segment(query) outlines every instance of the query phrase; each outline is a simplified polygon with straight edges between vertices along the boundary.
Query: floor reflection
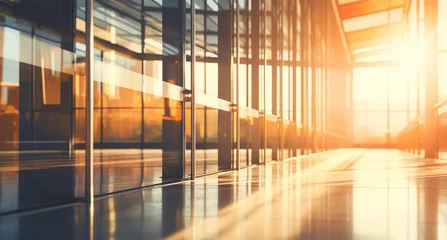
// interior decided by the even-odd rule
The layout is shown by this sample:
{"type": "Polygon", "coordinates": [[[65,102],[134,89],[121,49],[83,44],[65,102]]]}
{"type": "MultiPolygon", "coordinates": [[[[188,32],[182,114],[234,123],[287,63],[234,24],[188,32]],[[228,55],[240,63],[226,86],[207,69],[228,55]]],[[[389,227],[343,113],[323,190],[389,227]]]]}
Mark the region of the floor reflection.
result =
{"type": "Polygon", "coordinates": [[[441,161],[427,162],[393,150],[344,149],[291,161],[275,163],[243,169],[240,171],[208,176],[195,181],[121,194],[96,200],[91,216],[83,203],[40,212],[5,216],[0,218],[0,239],[34,239],[36,235],[43,239],[90,239],[90,235],[97,239],[246,239],[447,239],[447,177],[441,173],[447,171],[447,166],[441,161]]]}
{"type": "MultiPolygon", "coordinates": [[[[72,156],[62,152],[40,151],[30,151],[28,152],[18,152],[0,153],[0,214],[21,209],[33,208],[41,206],[73,201],[84,197],[85,155],[83,151],[78,151],[72,156]],[[56,178],[62,187],[56,189],[49,184],[56,178]],[[34,197],[26,197],[20,196],[19,192],[28,194],[34,197]],[[62,192],[66,193],[63,197],[59,196],[62,192]],[[64,182],[60,181],[63,177],[64,182]]],[[[175,181],[177,179],[162,179],[162,150],[152,149],[148,150],[132,149],[125,150],[96,150],[94,156],[94,177],[95,195],[100,195],[167,182],[175,181]]],[[[197,160],[198,168],[202,174],[218,173],[217,149],[198,150],[197,160]]]]}

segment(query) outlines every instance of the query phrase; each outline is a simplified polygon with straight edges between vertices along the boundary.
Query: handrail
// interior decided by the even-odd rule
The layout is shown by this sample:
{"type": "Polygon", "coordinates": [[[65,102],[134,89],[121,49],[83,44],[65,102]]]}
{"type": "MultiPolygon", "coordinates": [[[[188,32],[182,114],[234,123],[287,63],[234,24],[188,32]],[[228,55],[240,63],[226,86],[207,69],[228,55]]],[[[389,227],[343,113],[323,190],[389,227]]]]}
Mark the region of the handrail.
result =
{"type": "MultiPolygon", "coordinates": [[[[415,119],[408,124],[399,132],[399,136],[411,130],[416,126],[421,124],[421,120],[423,122],[425,119],[425,115],[424,115],[415,119]]],[[[447,97],[445,97],[439,101],[434,107],[434,109],[439,109],[445,107],[447,107],[447,97]]]]}
{"type": "Polygon", "coordinates": [[[445,105],[447,105],[447,97],[444,97],[443,99],[438,102],[435,106],[435,108],[439,108],[445,105]]]}
{"type": "Polygon", "coordinates": [[[419,116],[419,117],[415,119],[408,124],[399,132],[398,136],[399,136],[416,126],[418,125],[425,120],[425,116],[419,116]]]}

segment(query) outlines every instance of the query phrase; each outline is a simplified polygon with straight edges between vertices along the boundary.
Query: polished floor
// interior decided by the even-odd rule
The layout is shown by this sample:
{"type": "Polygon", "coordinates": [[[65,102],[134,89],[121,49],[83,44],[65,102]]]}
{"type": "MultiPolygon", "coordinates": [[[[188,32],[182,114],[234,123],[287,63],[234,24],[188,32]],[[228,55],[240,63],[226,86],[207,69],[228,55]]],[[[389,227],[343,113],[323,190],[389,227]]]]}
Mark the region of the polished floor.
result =
{"type": "Polygon", "coordinates": [[[0,239],[217,239],[447,239],[447,162],[440,160],[419,159],[411,155],[395,150],[342,149],[298,159],[247,168],[240,171],[207,176],[194,181],[119,194],[97,200],[91,209],[80,203],[51,209],[0,217],[0,239]]]}

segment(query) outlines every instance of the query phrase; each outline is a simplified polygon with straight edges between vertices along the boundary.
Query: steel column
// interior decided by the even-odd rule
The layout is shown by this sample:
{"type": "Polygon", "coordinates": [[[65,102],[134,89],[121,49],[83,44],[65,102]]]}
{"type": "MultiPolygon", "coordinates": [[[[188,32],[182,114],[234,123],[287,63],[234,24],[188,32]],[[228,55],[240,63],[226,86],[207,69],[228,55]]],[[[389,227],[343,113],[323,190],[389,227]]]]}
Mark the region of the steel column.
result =
{"type": "Polygon", "coordinates": [[[316,39],[317,26],[316,5],[314,1],[310,1],[311,25],[311,54],[310,58],[311,70],[311,114],[312,117],[311,122],[311,130],[310,143],[311,153],[315,153],[316,151],[315,137],[316,133],[316,100],[317,102],[316,94],[316,90],[317,74],[316,67],[317,61],[316,63],[317,37],[316,39]]]}
{"type": "Polygon", "coordinates": [[[264,135],[263,142],[264,147],[263,150],[263,164],[266,164],[267,158],[266,156],[267,152],[267,119],[266,98],[266,80],[267,56],[266,49],[267,51],[266,44],[266,22],[267,18],[266,9],[266,0],[262,0],[263,12],[263,19],[262,23],[263,23],[262,27],[263,41],[263,104],[264,116],[263,125],[264,130],[263,135],[264,135]]]}
{"type": "MultiPolygon", "coordinates": [[[[421,76],[420,75],[420,71],[419,58],[415,58],[416,64],[416,87],[417,91],[416,96],[416,118],[419,119],[420,115],[420,80],[421,76]]],[[[416,26],[416,43],[418,44],[417,51],[418,55],[419,55],[421,51],[420,50],[420,0],[416,0],[416,17],[417,21],[416,26]]],[[[420,137],[418,140],[417,148],[418,147],[417,151],[417,155],[419,156],[421,151],[420,137]]],[[[416,136],[420,136],[420,131],[418,135],[416,136]]]]}
{"type": "Polygon", "coordinates": [[[279,98],[280,102],[279,107],[280,111],[279,115],[280,119],[279,124],[280,139],[279,140],[280,144],[279,149],[279,160],[283,160],[284,158],[284,126],[283,122],[284,116],[284,108],[283,79],[284,55],[283,50],[284,45],[283,43],[284,39],[283,32],[284,21],[283,12],[284,9],[283,0],[279,0],[279,19],[280,24],[279,25],[279,45],[278,43],[279,51],[279,59],[280,57],[279,64],[279,72],[280,78],[278,79],[279,83],[279,98]]]}
{"type": "Polygon", "coordinates": [[[85,140],[85,159],[86,163],[85,168],[85,201],[89,204],[93,203],[94,199],[93,172],[93,146],[94,142],[93,131],[93,113],[94,93],[93,95],[94,87],[94,78],[93,80],[94,72],[94,31],[93,33],[94,21],[93,15],[94,7],[94,0],[86,0],[86,40],[86,66],[86,105],[85,140]]]}
{"type": "Polygon", "coordinates": [[[196,13],[195,4],[196,0],[191,0],[191,179],[194,180],[196,179],[196,139],[197,141],[196,134],[196,102],[195,97],[196,93],[195,74],[196,52],[195,44],[196,36],[196,30],[195,21],[196,13]]]}
{"type": "Polygon", "coordinates": [[[308,51],[307,47],[308,29],[308,21],[307,0],[300,0],[301,10],[301,23],[300,46],[301,76],[301,92],[300,90],[301,98],[301,128],[300,135],[301,155],[306,154],[307,150],[307,141],[306,137],[307,133],[306,131],[307,123],[306,117],[307,118],[307,74],[308,69],[307,62],[307,55],[308,51]]]}
{"type": "Polygon", "coordinates": [[[424,3],[425,17],[424,21],[425,25],[425,47],[426,45],[425,54],[426,52],[425,61],[425,135],[424,133],[425,155],[426,158],[436,158],[438,154],[437,141],[437,113],[435,108],[434,108],[438,101],[438,0],[425,0],[424,3]]]}
{"type": "Polygon", "coordinates": [[[292,134],[293,138],[291,142],[292,150],[292,157],[297,156],[298,147],[296,143],[297,133],[297,126],[298,128],[297,119],[297,81],[298,81],[297,77],[297,73],[298,61],[296,56],[298,51],[297,40],[298,35],[297,28],[298,15],[297,14],[297,6],[298,2],[294,0],[292,8],[292,37],[291,35],[292,41],[292,51],[293,55],[291,59],[293,63],[292,66],[293,67],[292,74],[293,72],[292,80],[293,78],[292,85],[292,101],[293,105],[292,112],[292,119],[295,124],[294,133],[292,134]]]}
{"type": "Polygon", "coordinates": [[[235,0],[236,2],[236,169],[239,170],[240,168],[240,146],[241,148],[240,139],[240,94],[239,90],[240,84],[239,70],[240,66],[240,32],[239,23],[240,7],[239,0],[235,0]]]}

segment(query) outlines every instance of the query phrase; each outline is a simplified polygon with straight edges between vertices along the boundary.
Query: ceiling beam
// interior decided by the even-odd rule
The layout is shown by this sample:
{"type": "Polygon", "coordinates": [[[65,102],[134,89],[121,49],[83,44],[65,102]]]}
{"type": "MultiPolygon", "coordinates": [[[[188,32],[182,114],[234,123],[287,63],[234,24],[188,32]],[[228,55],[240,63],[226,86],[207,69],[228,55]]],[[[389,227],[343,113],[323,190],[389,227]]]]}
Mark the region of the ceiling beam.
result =
{"type": "Polygon", "coordinates": [[[341,20],[349,19],[362,16],[376,13],[393,9],[403,7],[405,3],[405,0],[390,0],[386,1],[382,0],[365,0],[361,1],[344,4],[339,6],[341,20]]]}
{"type": "Polygon", "coordinates": [[[378,61],[360,62],[353,62],[352,67],[355,68],[359,68],[376,67],[384,67],[393,66],[397,66],[405,64],[405,61],[398,61],[395,60],[391,61],[378,61]]]}
{"type": "Polygon", "coordinates": [[[346,39],[348,43],[364,41],[371,39],[384,37],[385,36],[393,36],[397,37],[399,36],[403,36],[405,32],[405,26],[400,22],[395,23],[383,25],[375,27],[359,30],[347,33],[346,34],[346,39]]]}
{"type": "Polygon", "coordinates": [[[346,56],[347,62],[350,63],[351,63],[351,56],[350,52],[346,38],[344,31],[344,28],[340,16],[338,0],[331,0],[331,6],[333,10],[336,22],[343,46],[346,56]]]}
{"type": "Polygon", "coordinates": [[[361,41],[353,42],[349,43],[349,46],[352,51],[362,49],[368,48],[381,45],[390,44],[392,43],[401,41],[402,39],[398,37],[390,35],[386,36],[384,36],[376,38],[369,39],[361,41]]]}
{"type": "Polygon", "coordinates": [[[362,59],[376,56],[386,54],[393,54],[394,50],[396,49],[396,45],[392,44],[391,45],[376,49],[372,49],[372,50],[355,53],[352,54],[354,60],[362,59]]]}

